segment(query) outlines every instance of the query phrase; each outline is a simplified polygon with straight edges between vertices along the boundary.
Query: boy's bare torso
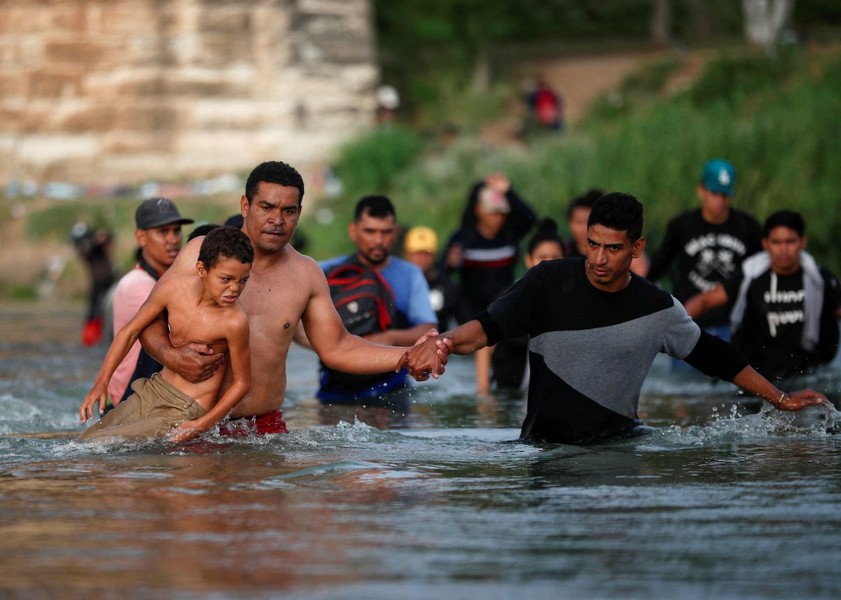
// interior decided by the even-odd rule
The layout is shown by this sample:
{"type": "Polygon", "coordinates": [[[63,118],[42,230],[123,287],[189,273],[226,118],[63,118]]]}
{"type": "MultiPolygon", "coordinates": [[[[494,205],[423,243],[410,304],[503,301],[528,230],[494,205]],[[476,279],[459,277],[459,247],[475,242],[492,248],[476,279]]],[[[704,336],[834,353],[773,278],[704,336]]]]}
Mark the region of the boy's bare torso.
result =
{"type": "MultiPolygon", "coordinates": [[[[167,282],[172,288],[167,308],[171,342],[175,347],[194,342],[207,344],[213,348],[214,352],[227,352],[228,348],[227,338],[231,317],[242,308],[235,306],[222,306],[214,301],[202,301],[204,287],[202,281],[193,274],[172,279],[167,282]]],[[[228,369],[220,369],[209,379],[196,383],[192,383],[165,367],[161,373],[164,378],[178,389],[188,395],[208,411],[213,406],[220,395],[220,388],[228,369]]]]}
{"type": "MultiPolygon", "coordinates": [[[[251,357],[251,385],[249,393],[232,411],[231,417],[261,415],[280,407],[284,397],[287,379],[286,374],[286,360],[296,327],[308,304],[312,291],[312,281],[322,275],[320,268],[315,261],[300,254],[290,246],[286,246],[278,254],[270,257],[255,257],[249,281],[238,301],[248,314],[251,357]]],[[[175,266],[179,275],[187,268],[194,268],[200,244],[200,239],[193,241],[182,250],[175,266]]],[[[211,380],[224,376],[224,370],[220,368],[211,380]]],[[[199,337],[191,333],[183,341],[195,340],[199,337]]],[[[227,385],[225,381],[219,394],[223,393],[227,385]]]]}

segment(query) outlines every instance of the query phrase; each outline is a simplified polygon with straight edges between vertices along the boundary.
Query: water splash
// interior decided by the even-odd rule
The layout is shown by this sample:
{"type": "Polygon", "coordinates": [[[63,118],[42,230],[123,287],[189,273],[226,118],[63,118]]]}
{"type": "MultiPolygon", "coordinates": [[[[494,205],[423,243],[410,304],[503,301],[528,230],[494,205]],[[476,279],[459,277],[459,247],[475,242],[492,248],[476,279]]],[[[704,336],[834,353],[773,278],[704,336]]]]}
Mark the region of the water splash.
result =
{"type": "Polygon", "coordinates": [[[825,410],[826,426],[827,432],[832,433],[841,433],[841,411],[837,410],[831,403],[823,404],[825,410]]]}
{"type": "Polygon", "coordinates": [[[642,438],[638,443],[641,448],[656,447],[661,449],[666,448],[693,446],[716,446],[736,442],[767,439],[772,437],[823,436],[828,434],[841,433],[841,413],[831,405],[808,407],[799,411],[781,411],[764,404],[759,412],[744,413],[743,408],[737,405],[711,407],[711,421],[705,424],[684,426],[676,425],[647,429],[649,435],[642,438]]]}

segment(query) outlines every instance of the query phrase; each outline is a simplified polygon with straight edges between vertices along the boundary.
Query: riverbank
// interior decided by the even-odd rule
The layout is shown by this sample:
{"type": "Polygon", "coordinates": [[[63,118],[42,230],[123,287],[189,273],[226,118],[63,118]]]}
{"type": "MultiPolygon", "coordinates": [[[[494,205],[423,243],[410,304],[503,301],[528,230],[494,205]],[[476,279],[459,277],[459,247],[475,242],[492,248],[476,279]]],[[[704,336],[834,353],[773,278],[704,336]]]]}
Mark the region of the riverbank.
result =
{"type": "MultiPolygon", "coordinates": [[[[87,275],[69,240],[70,229],[78,221],[105,227],[114,233],[113,257],[116,270],[121,273],[132,267],[134,243],[132,215],[138,201],[145,197],[164,196],[175,200],[183,214],[202,222],[222,222],[235,211],[246,174],[229,173],[213,179],[191,182],[166,182],[104,187],[94,183],[85,184],[57,182],[41,186],[31,183],[7,190],[15,193],[13,197],[0,197],[0,236],[3,240],[4,252],[0,253],[0,300],[7,302],[29,302],[39,298],[83,302],[87,288],[87,275]]],[[[592,55],[541,60],[539,66],[553,85],[563,90],[568,118],[573,122],[580,121],[591,103],[654,57],[649,51],[628,53],[592,55]]],[[[331,200],[329,184],[319,177],[317,181],[307,181],[307,195],[302,228],[315,243],[308,250],[324,257],[343,251],[345,214],[336,205],[345,203],[344,198],[331,200]],[[318,206],[326,207],[336,221],[337,231],[314,216],[318,206]]],[[[470,139],[502,151],[523,146],[516,131],[522,118],[522,107],[511,97],[509,115],[489,121],[474,137],[468,134],[460,143],[471,143],[470,139]]]]}
{"type": "MultiPolygon", "coordinates": [[[[552,75],[563,93],[565,86],[579,118],[571,120],[563,134],[521,139],[513,130],[522,114],[518,94],[508,96],[509,111],[497,115],[478,131],[456,129],[442,137],[447,118],[442,116],[442,131],[417,131],[404,124],[394,126],[392,136],[378,130],[346,147],[355,151],[341,152],[327,178],[309,182],[300,229],[308,238],[307,253],[319,259],[349,251],[346,228],[358,196],[373,192],[388,193],[397,204],[399,220],[405,226],[421,224],[433,227],[443,239],[457,226],[471,183],[493,171],[504,171],[541,216],[553,216],[563,227],[565,208],[570,199],[591,187],[635,193],[646,206],[646,231],[650,249],[657,248],[667,220],[681,210],[696,206],[695,189],[699,168],[709,157],[725,156],[737,166],[735,205],[761,218],[784,207],[803,212],[809,226],[810,251],[833,271],[841,272],[841,250],[833,242],[833,233],[841,228],[841,212],[830,210],[837,202],[836,166],[841,160],[841,135],[825,116],[841,113],[841,62],[837,46],[790,48],[773,59],[743,49],[698,53],[671,51],[627,57],[568,57],[534,66],[552,75]]],[[[0,231],[6,251],[0,254],[0,298],[26,300],[51,294],[77,300],[84,297],[88,279],[67,238],[71,228],[78,219],[107,227],[116,233],[115,264],[119,272],[131,267],[134,244],[132,214],[140,197],[59,200],[37,197],[0,200],[0,231]]],[[[236,210],[240,192],[232,188],[224,194],[176,199],[182,213],[199,221],[221,222],[236,210]]]]}
{"type": "MultiPolygon", "coordinates": [[[[71,231],[75,223],[82,222],[91,227],[102,227],[113,233],[112,257],[114,268],[118,275],[133,267],[136,244],[134,233],[134,212],[141,198],[129,197],[106,197],[71,200],[58,200],[36,196],[32,197],[0,198],[0,236],[4,248],[0,255],[0,302],[30,302],[36,300],[48,302],[84,302],[88,288],[88,275],[85,264],[77,254],[71,240],[71,231]]],[[[225,194],[185,197],[178,198],[176,202],[182,215],[195,219],[196,224],[184,227],[184,239],[194,227],[204,222],[220,223],[237,211],[240,191],[225,194]]]]}

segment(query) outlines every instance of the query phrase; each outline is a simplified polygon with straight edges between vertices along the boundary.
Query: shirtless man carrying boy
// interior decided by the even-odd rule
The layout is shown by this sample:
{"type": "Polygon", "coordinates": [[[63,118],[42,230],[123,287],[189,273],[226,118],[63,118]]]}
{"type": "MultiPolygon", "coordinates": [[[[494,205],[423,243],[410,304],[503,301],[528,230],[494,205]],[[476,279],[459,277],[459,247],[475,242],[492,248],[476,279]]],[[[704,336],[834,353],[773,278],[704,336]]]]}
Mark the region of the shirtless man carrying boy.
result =
{"type": "Polygon", "coordinates": [[[210,232],[202,242],[194,272],[162,279],[136,314],[116,335],[107,353],[94,385],[80,407],[80,418],[84,423],[93,416],[93,406],[98,403],[100,414],[104,413],[108,383],[114,371],[145,327],[167,310],[171,342],[176,346],[193,343],[207,344],[216,352],[227,353],[231,384],[216,401],[227,369],[219,369],[208,379],[194,384],[167,367],[160,373],[133,383],[134,398],[120,404],[82,434],[82,440],[113,438],[142,438],[165,435],[173,442],[187,441],[209,430],[244,398],[251,385],[248,317],[238,300],[249,277],[253,260],[253,247],[247,235],[233,227],[221,227],[210,232]]]}
{"type": "MultiPolygon", "coordinates": [[[[224,435],[275,434],[287,431],[281,412],[287,381],[287,355],[299,322],[303,324],[307,337],[321,360],[330,368],[347,373],[374,374],[396,369],[407,348],[374,343],[348,333],[335,309],[324,273],[316,261],[300,253],[290,244],[301,216],[304,185],[301,175],[290,165],[277,161],[261,163],[249,175],[240,203],[244,231],[253,243],[255,255],[251,280],[241,299],[251,325],[252,385],[246,398],[236,406],[220,431],[224,435]]],[[[166,324],[162,318],[145,330],[141,339],[143,346],[156,360],[191,381],[201,381],[223,364],[225,355],[194,344],[174,347],[166,333],[166,324]]],[[[197,238],[186,245],[160,282],[188,273],[193,267],[201,241],[197,238]]],[[[444,369],[441,364],[414,363],[410,372],[418,381],[438,376],[444,369]]]]}

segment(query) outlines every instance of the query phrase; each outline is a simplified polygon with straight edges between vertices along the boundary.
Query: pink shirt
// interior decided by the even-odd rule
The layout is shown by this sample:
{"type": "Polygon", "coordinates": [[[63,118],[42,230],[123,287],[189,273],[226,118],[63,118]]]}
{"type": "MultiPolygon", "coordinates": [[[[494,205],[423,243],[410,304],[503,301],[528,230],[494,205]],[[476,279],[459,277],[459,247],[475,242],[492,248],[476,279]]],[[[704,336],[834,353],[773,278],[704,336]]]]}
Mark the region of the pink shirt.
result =
{"type": "MultiPolygon", "coordinates": [[[[138,311],[151,292],[156,283],[155,279],[138,266],[120,278],[113,299],[113,328],[115,333],[125,326],[138,311]]],[[[136,366],[142,345],[137,341],[115,371],[108,385],[108,392],[114,406],[119,403],[125,392],[136,366]]]]}

